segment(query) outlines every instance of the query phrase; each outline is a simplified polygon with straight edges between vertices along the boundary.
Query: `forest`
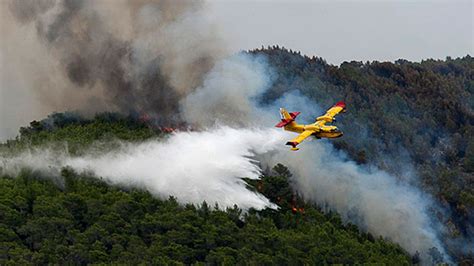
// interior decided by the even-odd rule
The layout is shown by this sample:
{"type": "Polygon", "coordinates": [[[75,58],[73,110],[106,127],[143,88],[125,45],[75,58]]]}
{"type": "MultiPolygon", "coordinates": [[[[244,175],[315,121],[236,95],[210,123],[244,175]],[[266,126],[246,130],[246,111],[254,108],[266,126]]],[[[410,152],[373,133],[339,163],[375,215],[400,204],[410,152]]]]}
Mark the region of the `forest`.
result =
{"type": "MultiPolygon", "coordinates": [[[[279,210],[243,211],[237,206],[223,210],[207,204],[181,206],[174,198],[158,199],[145,191],[108,185],[90,174],[79,173],[64,167],[59,178],[46,178],[40,173],[26,169],[17,176],[0,176],[0,264],[79,264],[102,263],[136,264],[144,260],[157,264],[219,264],[284,265],[380,263],[385,264],[418,264],[418,254],[409,254],[390,240],[362,231],[354,225],[343,223],[337,213],[325,211],[301,198],[291,187],[291,172],[280,164],[263,173],[261,181],[246,180],[250,189],[258,191],[280,206],[279,210]]],[[[282,47],[274,46],[246,52],[265,57],[276,77],[271,86],[258,100],[262,106],[270,105],[287,93],[298,92],[323,109],[340,100],[346,101],[348,112],[337,122],[345,137],[333,141],[333,145],[359,164],[380,168],[402,179],[408,170],[414,177],[408,181],[437,200],[432,212],[448,229],[444,237],[449,254],[461,265],[473,265],[474,251],[463,251],[450,240],[457,240],[466,243],[474,237],[474,59],[469,56],[453,59],[412,62],[401,59],[394,62],[345,62],[338,66],[327,64],[323,58],[305,56],[282,47]]],[[[115,139],[137,142],[167,135],[168,130],[145,123],[138,116],[103,113],[88,119],[74,113],[55,113],[45,119],[21,128],[17,137],[0,145],[0,152],[12,153],[34,146],[67,146],[69,154],[80,155],[89,146],[106,142],[109,149],[115,139]]],[[[433,261],[437,262],[437,250],[432,250],[433,261]]]]}
{"type": "MultiPolygon", "coordinates": [[[[259,99],[264,104],[270,104],[286,93],[297,91],[322,107],[328,107],[341,99],[347,103],[348,112],[337,123],[344,133],[344,137],[333,142],[335,147],[344,151],[354,160],[360,164],[374,165],[402,178],[408,169],[414,176],[409,182],[436,198],[438,206],[433,208],[434,213],[449,229],[446,238],[467,240],[465,245],[471,245],[474,238],[474,60],[470,55],[455,59],[448,57],[444,60],[427,59],[420,62],[411,62],[401,59],[394,62],[344,62],[339,66],[329,65],[323,58],[303,56],[298,52],[281,47],[275,46],[248,51],[252,54],[264,55],[277,76],[272,87],[259,99]]],[[[452,245],[449,251],[456,256],[463,259],[459,247],[452,245]]],[[[469,249],[471,261],[474,255],[473,244],[469,249]]]]}
{"type": "MultiPolygon", "coordinates": [[[[417,255],[411,256],[396,244],[365,232],[360,232],[355,225],[343,224],[336,212],[323,212],[316,206],[306,203],[293,192],[289,184],[290,172],[285,166],[278,164],[259,181],[247,180],[249,189],[257,190],[279,205],[281,209],[243,212],[237,206],[223,210],[204,202],[198,206],[189,204],[182,207],[173,196],[166,200],[158,199],[145,191],[114,186],[86,173],[77,173],[69,168],[63,168],[59,178],[47,178],[41,173],[26,169],[17,176],[2,175],[0,189],[0,265],[55,264],[90,264],[95,263],[138,264],[144,261],[161,265],[211,265],[248,264],[255,265],[322,264],[375,262],[389,264],[407,264],[418,261],[417,255]]],[[[32,122],[30,127],[22,128],[20,137],[3,144],[1,149],[15,150],[27,146],[39,146],[48,143],[68,143],[71,153],[80,154],[80,150],[96,141],[114,138],[131,141],[139,141],[165,134],[159,130],[153,130],[138,120],[113,114],[102,114],[89,120],[70,114],[55,114],[40,122],[32,122]]]]}

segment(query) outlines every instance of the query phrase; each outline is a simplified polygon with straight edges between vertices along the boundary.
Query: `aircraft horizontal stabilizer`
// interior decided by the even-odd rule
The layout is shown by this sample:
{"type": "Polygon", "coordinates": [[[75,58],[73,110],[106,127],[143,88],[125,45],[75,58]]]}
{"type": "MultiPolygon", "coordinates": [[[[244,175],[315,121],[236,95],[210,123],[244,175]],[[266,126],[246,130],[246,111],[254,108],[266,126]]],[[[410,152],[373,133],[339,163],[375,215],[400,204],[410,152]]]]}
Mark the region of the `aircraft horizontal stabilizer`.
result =
{"type": "Polygon", "coordinates": [[[294,119],[281,119],[283,120],[276,125],[275,126],[275,127],[279,127],[280,128],[285,126],[290,123],[294,121],[294,119]]]}
{"type": "MultiPolygon", "coordinates": [[[[282,116],[281,122],[274,126],[280,128],[285,126],[294,121],[296,117],[301,113],[299,112],[293,112],[289,113],[286,113],[290,116],[288,117],[284,117],[282,116]]],[[[285,111],[284,111],[282,112],[287,112],[285,111]]]]}

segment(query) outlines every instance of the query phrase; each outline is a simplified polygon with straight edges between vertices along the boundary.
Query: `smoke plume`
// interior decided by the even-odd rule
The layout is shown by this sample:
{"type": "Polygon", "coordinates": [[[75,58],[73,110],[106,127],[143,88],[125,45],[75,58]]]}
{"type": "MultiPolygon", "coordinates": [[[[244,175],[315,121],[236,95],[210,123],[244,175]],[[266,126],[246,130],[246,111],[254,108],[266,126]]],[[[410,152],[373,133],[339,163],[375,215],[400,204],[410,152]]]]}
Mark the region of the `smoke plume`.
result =
{"type": "Polygon", "coordinates": [[[400,181],[395,177],[381,170],[362,167],[353,162],[348,160],[344,153],[337,151],[326,141],[314,141],[306,143],[305,148],[296,155],[280,152],[266,158],[267,162],[271,164],[282,162],[289,166],[296,177],[293,181],[298,192],[306,199],[317,203],[341,214],[343,220],[356,224],[364,231],[375,232],[399,244],[412,254],[419,251],[425,262],[429,260],[428,251],[434,247],[447,258],[442,244],[438,236],[440,229],[431,217],[429,209],[433,204],[429,197],[416,188],[400,181]]]}
{"type": "MultiPolygon", "coordinates": [[[[145,112],[161,121],[171,122],[180,120],[178,112],[179,100],[201,84],[204,76],[217,60],[226,55],[226,50],[213,25],[205,14],[204,4],[199,1],[176,1],[168,0],[146,1],[125,1],[57,0],[21,0],[1,3],[2,37],[8,41],[2,43],[2,99],[11,98],[13,91],[20,91],[22,97],[34,105],[22,104],[24,109],[43,114],[54,111],[77,110],[87,113],[94,113],[98,111],[145,112]]],[[[16,106],[3,102],[2,113],[20,113],[16,106]]]]}
{"type": "Polygon", "coordinates": [[[245,126],[260,124],[261,126],[263,113],[256,107],[256,97],[263,93],[268,88],[271,83],[271,77],[268,66],[263,57],[253,57],[241,54],[233,56],[218,63],[210,71],[204,80],[203,84],[181,101],[181,110],[186,121],[193,124],[206,127],[216,124],[224,124],[232,126],[245,126]]]}

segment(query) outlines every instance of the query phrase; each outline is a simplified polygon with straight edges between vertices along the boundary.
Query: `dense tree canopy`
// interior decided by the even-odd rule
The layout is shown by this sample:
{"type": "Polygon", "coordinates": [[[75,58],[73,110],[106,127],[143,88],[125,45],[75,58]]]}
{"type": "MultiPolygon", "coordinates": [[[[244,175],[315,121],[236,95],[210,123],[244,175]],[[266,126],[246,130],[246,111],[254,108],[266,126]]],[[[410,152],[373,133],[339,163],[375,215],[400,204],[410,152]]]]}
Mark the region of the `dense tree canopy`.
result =
{"type": "Polygon", "coordinates": [[[334,213],[323,214],[319,209],[305,203],[292,194],[287,180],[289,172],[283,165],[276,165],[272,175],[264,176],[258,184],[248,184],[277,202],[281,206],[280,210],[251,211],[244,213],[236,206],[223,211],[204,202],[199,206],[187,205],[181,207],[173,197],[162,201],[141,190],[126,190],[108,185],[99,179],[64,168],[59,179],[52,179],[27,170],[15,177],[4,176],[0,178],[0,264],[79,264],[102,263],[138,264],[145,261],[156,264],[247,264],[266,265],[355,263],[370,262],[393,264],[408,264],[411,258],[397,245],[358,231],[354,225],[343,225],[338,215],[334,213]]]}

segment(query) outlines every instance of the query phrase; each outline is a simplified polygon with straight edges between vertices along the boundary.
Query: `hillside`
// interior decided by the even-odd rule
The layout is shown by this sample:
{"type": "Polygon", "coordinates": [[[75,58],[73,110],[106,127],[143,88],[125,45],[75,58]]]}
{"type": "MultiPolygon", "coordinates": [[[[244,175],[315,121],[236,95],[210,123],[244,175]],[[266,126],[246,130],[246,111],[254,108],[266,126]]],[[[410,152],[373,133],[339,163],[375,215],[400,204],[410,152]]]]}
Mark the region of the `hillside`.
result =
{"type": "Polygon", "coordinates": [[[348,110],[337,124],[345,133],[343,138],[334,141],[335,147],[344,151],[354,160],[361,164],[374,165],[406,180],[432,195],[436,199],[438,206],[433,206],[433,216],[438,216],[449,229],[446,238],[462,240],[464,247],[456,245],[451,246],[450,253],[459,258],[464,257],[463,252],[467,252],[472,259],[474,252],[471,245],[474,238],[474,58],[467,56],[462,58],[441,60],[425,60],[418,63],[401,60],[394,62],[345,62],[338,66],[329,65],[321,58],[303,56],[299,53],[276,46],[250,51],[251,54],[265,55],[277,76],[272,86],[260,100],[263,104],[270,104],[286,93],[297,91],[318,105],[324,107],[331,106],[335,101],[343,100],[348,104],[348,110]]]}
{"type": "MultiPolygon", "coordinates": [[[[258,181],[247,180],[250,189],[258,190],[280,206],[279,210],[250,211],[244,214],[237,206],[223,211],[204,203],[200,206],[178,204],[172,197],[167,200],[157,199],[147,192],[110,185],[86,173],[79,174],[68,168],[63,169],[59,178],[24,169],[18,176],[3,175],[0,179],[0,251],[0,264],[79,264],[102,263],[136,264],[146,261],[156,264],[231,264],[238,263],[263,265],[286,264],[328,264],[339,263],[350,264],[368,262],[406,264],[419,261],[416,255],[412,258],[397,245],[369,233],[360,232],[355,225],[343,224],[336,213],[324,213],[316,206],[306,203],[293,192],[288,182],[291,174],[284,165],[277,165],[258,181]]],[[[31,123],[30,127],[21,128],[21,136],[0,146],[3,152],[14,152],[31,146],[40,147],[47,145],[68,146],[71,153],[80,154],[84,147],[98,145],[96,141],[100,141],[100,148],[113,146],[114,140],[140,141],[162,135],[161,130],[149,127],[136,119],[110,114],[100,115],[93,119],[84,119],[72,114],[55,114],[42,121],[31,123]]]]}

